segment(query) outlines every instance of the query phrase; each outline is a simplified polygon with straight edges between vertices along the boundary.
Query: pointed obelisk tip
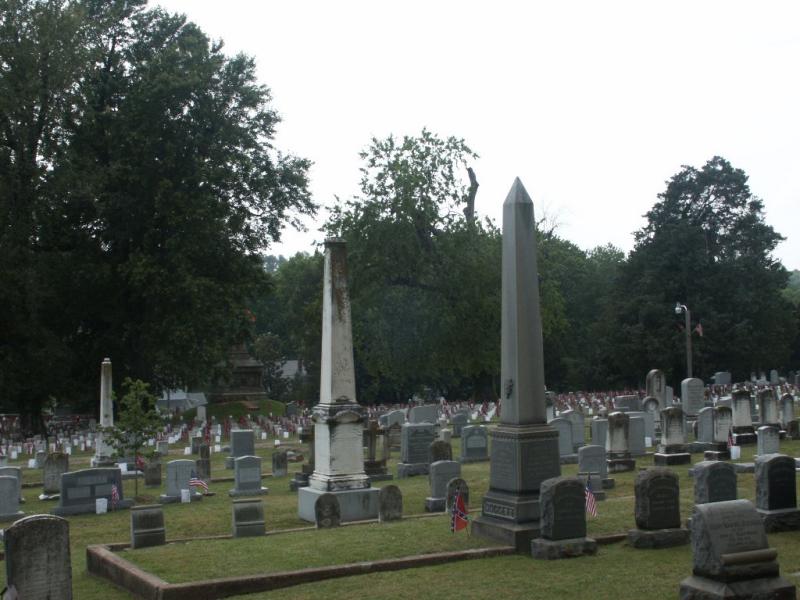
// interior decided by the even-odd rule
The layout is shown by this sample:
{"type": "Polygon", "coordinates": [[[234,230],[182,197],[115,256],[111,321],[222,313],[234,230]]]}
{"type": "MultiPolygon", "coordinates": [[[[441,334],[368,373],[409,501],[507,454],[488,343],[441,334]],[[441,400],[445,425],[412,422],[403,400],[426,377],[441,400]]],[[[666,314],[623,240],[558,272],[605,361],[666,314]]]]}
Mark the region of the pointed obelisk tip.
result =
{"type": "Polygon", "coordinates": [[[516,177],[508,194],[504,204],[532,204],[532,201],[520,179],[516,177]]]}

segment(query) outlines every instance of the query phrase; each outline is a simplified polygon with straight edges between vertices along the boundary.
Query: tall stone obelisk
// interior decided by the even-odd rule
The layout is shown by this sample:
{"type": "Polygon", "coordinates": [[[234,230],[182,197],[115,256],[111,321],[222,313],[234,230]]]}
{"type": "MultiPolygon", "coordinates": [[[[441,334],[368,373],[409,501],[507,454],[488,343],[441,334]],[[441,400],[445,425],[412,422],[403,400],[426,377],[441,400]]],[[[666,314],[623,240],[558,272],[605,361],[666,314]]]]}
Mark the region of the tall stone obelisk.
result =
{"type": "MultiPolygon", "coordinates": [[[[113,427],[114,423],[113,405],[112,366],[110,358],[105,358],[101,364],[100,393],[100,418],[99,423],[100,427],[113,427]]],[[[95,455],[92,462],[95,466],[110,463],[113,450],[104,440],[102,433],[97,433],[95,440],[95,455]]]]}
{"type": "Polygon", "coordinates": [[[538,283],[537,248],[534,224],[533,203],[521,182],[517,177],[504,203],[503,216],[501,361],[501,416],[499,426],[491,432],[490,488],[482,501],[482,514],[473,522],[472,533],[517,547],[518,552],[531,553],[530,541],[540,534],[540,516],[539,492],[542,481],[560,475],[558,432],[547,424],[546,415],[543,346],[538,283]]]}
{"type": "Polygon", "coordinates": [[[298,489],[298,512],[301,519],[315,521],[315,502],[322,493],[332,493],[338,497],[342,522],[377,518],[379,489],[371,488],[371,482],[364,470],[363,443],[364,418],[362,409],[356,400],[350,302],[347,284],[347,260],[346,245],[343,240],[330,239],[325,242],[320,400],[313,410],[314,428],[315,460],[314,472],[309,478],[309,486],[298,489]]]}

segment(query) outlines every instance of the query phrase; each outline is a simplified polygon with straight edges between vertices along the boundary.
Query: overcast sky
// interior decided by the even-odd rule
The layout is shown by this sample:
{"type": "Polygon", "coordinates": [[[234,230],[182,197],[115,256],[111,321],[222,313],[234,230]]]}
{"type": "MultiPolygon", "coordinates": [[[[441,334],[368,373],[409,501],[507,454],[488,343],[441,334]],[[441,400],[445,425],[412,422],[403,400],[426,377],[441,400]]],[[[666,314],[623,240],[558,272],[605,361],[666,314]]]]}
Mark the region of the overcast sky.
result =
{"type": "MultiPolygon", "coordinates": [[[[359,153],[373,137],[417,135],[424,126],[442,136],[460,136],[481,156],[473,165],[480,182],[476,210],[499,223],[502,203],[516,175],[520,177],[534,201],[538,217],[542,209],[558,220],[560,235],[587,249],[610,242],[627,251],[666,180],[686,164],[699,167],[718,154],[749,174],[751,190],[765,201],[766,220],[788,239],[779,246],[776,254],[788,268],[800,269],[800,2],[673,1],[669,2],[559,2],[373,1],[162,0],[158,3],[170,11],[184,13],[211,37],[224,40],[228,53],[244,52],[256,58],[260,80],[272,90],[274,105],[282,117],[275,146],[313,161],[311,190],[322,206],[358,193],[359,153]]],[[[304,235],[289,230],[271,253],[291,255],[320,241],[324,211],[304,235]]]]}

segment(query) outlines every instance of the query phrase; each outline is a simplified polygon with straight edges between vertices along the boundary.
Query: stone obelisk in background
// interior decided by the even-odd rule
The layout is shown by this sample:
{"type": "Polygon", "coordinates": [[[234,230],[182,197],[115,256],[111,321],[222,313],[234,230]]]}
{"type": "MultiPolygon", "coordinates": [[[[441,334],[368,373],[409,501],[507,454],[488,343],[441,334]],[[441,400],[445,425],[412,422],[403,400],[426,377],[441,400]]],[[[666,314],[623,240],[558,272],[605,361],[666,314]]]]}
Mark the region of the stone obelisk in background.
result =
{"type": "Polygon", "coordinates": [[[547,424],[546,416],[543,345],[538,284],[537,247],[534,226],[533,204],[521,182],[517,177],[506,199],[503,208],[501,384],[501,423],[491,434],[490,489],[483,499],[481,515],[474,521],[472,529],[474,534],[515,546],[519,552],[530,553],[530,540],[539,536],[540,511],[539,492],[542,481],[560,475],[558,432],[547,424]]]}
{"type": "Polygon", "coordinates": [[[351,521],[377,518],[379,490],[370,487],[371,483],[364,470],[363,445],[363,412],[356,399],[350,304],[347,283],[347,262],[345,241],[330,238],[325,243],[320,401],[313,410],[314,428],[315,462],[314,472],[309,478],[309,486],[298,490],[298,512],[301,519],[315,521],[315,501],[323,493],[334,493],[339,501],[341,521],[351,521]]]}
{"type": "MultiPolygon", "coordinates": [[[[114,423],[113,407],[112,380],[112,364],[110,358],[105,358],[101,364],[100,393],[100,419],[99,423],[100,427],[113,427],[114,423]]],[[[113,450],[105,441],[102,433],[99,433],[95,439],[95,455],[92,462],[96,466],[110,463],[113,450]]]]}

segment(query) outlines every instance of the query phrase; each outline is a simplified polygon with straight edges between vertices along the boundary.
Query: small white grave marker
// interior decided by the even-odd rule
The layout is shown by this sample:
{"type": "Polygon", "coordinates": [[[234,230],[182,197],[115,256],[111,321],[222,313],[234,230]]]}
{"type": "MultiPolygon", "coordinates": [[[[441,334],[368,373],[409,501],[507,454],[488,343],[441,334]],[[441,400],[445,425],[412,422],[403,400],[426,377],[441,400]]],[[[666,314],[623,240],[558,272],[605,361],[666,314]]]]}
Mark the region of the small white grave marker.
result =
{"type": "Polygon", "coordinates": [[[36,459],[29,459],[28,462],[28,468],[33,469],[37,467],[37,463],[36,459]]]}
{"type": "Polygon", "coordinates": [[[740,459],[741,455],[741,447],[739,446],[731,446],[730,449],[731,458],[732,460],[736,460],[740,459]]]}
{"type": "Polygon", "coordinates": [[[261,432],[261,440],[266,440],[267,438],[267,433],[265,432],[261,432]]]}
{"type": "Polygon", "coordinates": [[[185,447],[184,450],[184,455],[191,455],[191,447],[185,447]]]}
{"type": "Polygon", "coordinates": [[[214,447],[214,452],[218,453],[221,452],[221,445],[219,444],[215,444],[214,447]]]}
{"type": "Polygon", "coordinates": [[[181,489],[181,503],[190,503],[191,501],[191,491],[187,489],[181,489]]]}
{"type": "Polygon", "coordinates": [[[274,447],[279,447],[281,443],[280,440],[276,439],[275,441],[274,439],[274,447]]]}
{"type": "Polygon", "coordinates": [[[288,431],[284,431],[283,434],[283,438],[288,440],[290,437],[290,432],[288,431]]]}
{"type": "Polygon", "coordinates": [[[96,498],[96,514],[103,514],[107,513],[108,507],[108,498],[96,498]]]}

